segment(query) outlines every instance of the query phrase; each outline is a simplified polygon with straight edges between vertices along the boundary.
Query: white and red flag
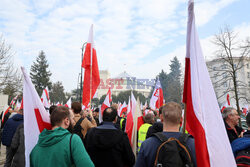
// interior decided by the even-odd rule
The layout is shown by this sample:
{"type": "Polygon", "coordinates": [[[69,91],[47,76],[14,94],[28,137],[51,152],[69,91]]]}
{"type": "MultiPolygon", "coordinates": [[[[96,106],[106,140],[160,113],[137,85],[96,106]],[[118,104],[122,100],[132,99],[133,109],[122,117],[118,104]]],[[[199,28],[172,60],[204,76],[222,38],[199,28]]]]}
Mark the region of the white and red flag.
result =
{"type": "Polygon", "coordinates": [[[134,123],[134,114],[136,110],[136,100],[132,92],[131,93],[131,99],[129,98],[127,114],[127,118],[126,123],[125,132],[127,133],[131,146],[133,146],[132,139],[132,135],[134,123]]]}
{"type": "Polygon", "coordinates": [[[230,106],[230,101],[229,94],[227,94],[227,98],[225,103],[222,105],[221,110],[221,114],[223,112],[225,108],[230,106]]]}
{"type": "Polygon", "coordinates": [[[46,87],[43,91],[41,98],[41,100],[45,108],[49,108],[50,106],[50,101],[48,87],[46,87]]]}
{"type": "Polygon", "coordinates": [[[98,87],[100,83],[100,80],[99,71],[97,58],[96,51],[94,44],[93,35],[93,25],[91,25],[91,28],[90,28],[88,41],[86,46],[84,55],[82,63],[82,66],[85,70],[84,74],[84,78],[82,100],[82,104],[85,106],[87,106],[95,94],[98,87]]]}
{"type": "Polygon", "coordinates": [[[15,96],[12,100],[10,104],[10,106],[14,106],[17,100],[18,96],[19,95],[15,96]]]}
{"type": "Polygon", "coordinates": [[[121,117],[124,112],[127,112],[127,105],[125,101],[124,102],[120,108],[118,112],[118,115],[121,117]]]}
{"type": "Polygon", "coordinates": [[[38,141],[39,135],[43,130],[44,128],[49,129],[51,129],[49,113],[47,112],[46,111],[37,92],[36,91],[34,85],[33,85],[29,76],[26,72],[26,71],[23,67],[21,68],[23,75],[23,99],[24,119],[24,126],[25,146],[25,153],[26,167],[29,167],[29,157],[30,153],[35,145],[36,145],[38,141]]]}
{"type": "Polygon", "coordinates": [[[196,154],[197,166],[202,167],[209,167],[236,166],[235,160],[232,151],[228,137],[225,128],[216,97],[210,78],[202,52],[197,32],[195,27],[194,6],[193,0],[189,0],[188,7],[188,17],[187,34],[186,55],[185,76],[183,98],[183,102],[186,103],[186,120],[188,125],[190,129],[189,133],[190,132],[193,136],[195,140],[195,146],[196,154]]]}
{"type": "Polygon", "coordinates": [[[65,106],[69,108],[71,108],[71,102],[72,104],[71,96],[66,103],[65,106]]]}
{"type": "Polygon", "coordinates": [[[102,120],[103,112],[105,109],[111,106],[112,96],[111,98],[112,91],[111,93],[111,89],[110,87],[107,93],[106,97],[101,107],[101,113],[99,115],[99,122],[100,122],[104,121],[102,120]]]}
{"type": "Polygon", "coordinates": [[[156,83],[155,88],[153,92],[152,96],[150,100],[150,107],[153,109],[159,109],[163,104],[163,93],[160,81],[159,82],[159,78],[156,83]]]}

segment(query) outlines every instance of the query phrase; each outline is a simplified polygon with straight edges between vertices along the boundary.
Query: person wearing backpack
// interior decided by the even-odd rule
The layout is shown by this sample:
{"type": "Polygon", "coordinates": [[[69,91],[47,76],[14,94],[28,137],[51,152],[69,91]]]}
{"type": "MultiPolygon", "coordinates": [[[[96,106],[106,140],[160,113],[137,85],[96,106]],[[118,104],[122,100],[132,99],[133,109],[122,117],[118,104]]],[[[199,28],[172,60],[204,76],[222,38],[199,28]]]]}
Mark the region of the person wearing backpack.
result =
{"type": "Polygon", "coordinates": [[[80,113],[82,109],[81,104],[80,102],[73,102],[71,105],[71,109],[73,110],[74,116],[75,126],[73,128],[73,133],[78,134],[82,140],[83,140],[86,134],[89,129],[97,126],[94,118],[93,117],[91,109],[89,113],[90,119],[90,120],[86,117],[88,116],[81,116],[80,113]]]}
{"type": "Polygon", "coordinates": [[[248,113],[246,117],[246,121],[248,128],[248,130],[244,133],[242,138],[235,139],[231,144],[234,155],[236,160],[237,166],[250,166],[250,113],[248,113]]]}
{"type": "Polygon", "coordinates": [[[190,135],[179,132],[180,125],[182,114],[182,110],[180,105],[174,102],[170,102],[163,106],[162,111],[161,120],[163,123],[163,132],[158,132],[154,134],[143,142],[139,151],[135,167],[152,167],[156,166],[167,167],[193,167],[197,167],[196,161],[194,139],[190,135]]]}

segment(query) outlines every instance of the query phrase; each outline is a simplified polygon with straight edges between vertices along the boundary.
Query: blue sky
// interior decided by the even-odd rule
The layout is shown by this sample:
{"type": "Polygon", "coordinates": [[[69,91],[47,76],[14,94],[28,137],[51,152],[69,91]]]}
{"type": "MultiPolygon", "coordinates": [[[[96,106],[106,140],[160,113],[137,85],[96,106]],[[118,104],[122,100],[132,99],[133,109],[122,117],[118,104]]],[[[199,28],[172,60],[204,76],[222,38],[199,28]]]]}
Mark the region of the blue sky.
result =
{"type": "MultiPolygon", "coordinates": [[[[41,49],[44,51],[49,62],[52,75],[51,79],[53,82],[62,81],[67,91],[69,91],[76,88],[78,75],[80,71],[81,57],[81,47],[83,43],[87,41],[90,26],[94,23],[94,37],[100,70],[109,70],[113,77],[126,70],[131,75],[140,78],[154,78],[163,69],[168,72],[170,60],[175,56],[182,62],[183,69],[185,53],[187,10],[187,0],[128,0],[124,1],[120,0],[48,0],[36,1],[20,0],[0,0],[0,33],[6,41],[12,48],[15,53],[14,58],[16,67],[24,66],[28,71],[41,49]]],[[[235,31],[239,33],[239,40],[243,39],[250,35],[250,15],[248,11],[250,4],[250,0],[199,0],[195,2],[196,24],[204,54],[207,60],[212,59],[216,48],[211,42],[212,38],[223,26],[228,25],[235,31]]]]}

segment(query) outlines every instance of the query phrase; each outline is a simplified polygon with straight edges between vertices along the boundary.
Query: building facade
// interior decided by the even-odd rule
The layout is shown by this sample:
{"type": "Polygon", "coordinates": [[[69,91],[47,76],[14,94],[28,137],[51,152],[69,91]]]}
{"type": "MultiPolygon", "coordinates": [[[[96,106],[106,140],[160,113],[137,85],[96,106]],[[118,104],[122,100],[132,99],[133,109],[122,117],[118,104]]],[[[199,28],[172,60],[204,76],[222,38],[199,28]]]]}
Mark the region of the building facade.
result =
{"type": "MultiPolygon", "coordinates": [[[[215,59],[207,62],[207,66],[209,71],[210,77],[213,84],[214,88],[218,101],[219,105],[221,106],[225,104],[227,100],[227,94],[229,94],[229,96],[230,102],[232,107],[236,107],[233,79],[232,74],[232,65],[223,59],[215,59]]],[[[239,57],[235,57],[232,59],[233,63],[234,69],[236,69],[236,79],[238,87],[238,94],[240,98],[239,105],[240,103],[240,108],[242,108],[248,105],[249,107],[250,93],[250,58],[248,58],[240,59],[239,57]]]]}

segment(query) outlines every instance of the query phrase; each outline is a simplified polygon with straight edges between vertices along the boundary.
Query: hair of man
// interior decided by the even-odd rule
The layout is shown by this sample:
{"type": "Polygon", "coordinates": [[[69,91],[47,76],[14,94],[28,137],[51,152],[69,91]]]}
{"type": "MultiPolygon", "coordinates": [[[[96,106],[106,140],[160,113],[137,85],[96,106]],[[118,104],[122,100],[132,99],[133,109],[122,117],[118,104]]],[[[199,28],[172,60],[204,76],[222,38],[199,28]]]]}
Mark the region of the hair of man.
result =
{"type": "Polygon", "coordinates": [[[231,107],[226,107],[223,111],[222,115],[223,119],[227,119],[230,114],[233,114],[233,111],[236,110],[235,108],[231,107]]]}
{"type": "Polygon", "coordinates": [[[80,113],[82,109],[81,104],[80,102],[74,102],[71,104],[71,108],[75,114],[79,114],[80,113]]]}
{"type": "Polygon", "coordinates": [[[154,122],[154,115],[150,113],[149,113],[145,115],[144,118],[144,122],[149,124],[153,124],[154,122]]]}
{"type": "Polygon", "coordinates": [[[50,116],[51,125],[52,127],[59,126],[61,125],[63,120],[66,118],[68,118],[70,121],[70,113],[68,108],[64,106],[60,106],[55,108],[50,116]]]}
{"type": "Polygon", "coordinates": [[[115,121],[115,120],[117,116],[117,110],[111,107],[106,108],[103,112],[103,121],[111,122],[115,121]]]}
{"type": "Polygon", "coordinates": [[[177,125],[179,125],[181,120],[182,114],[182,109],[180,105],[181,104],[179,104],[175,102],[168,102],[168,103],[164,105],[162,109],[163,117],[163,121],[168,124],[177,125]]]}
{"type": "Polygon", "coordinates": [[[54,110],[57,106],[56,105],[51,105],[53,106],[50,106],[49,110],[50,116],[54,110]]]}

